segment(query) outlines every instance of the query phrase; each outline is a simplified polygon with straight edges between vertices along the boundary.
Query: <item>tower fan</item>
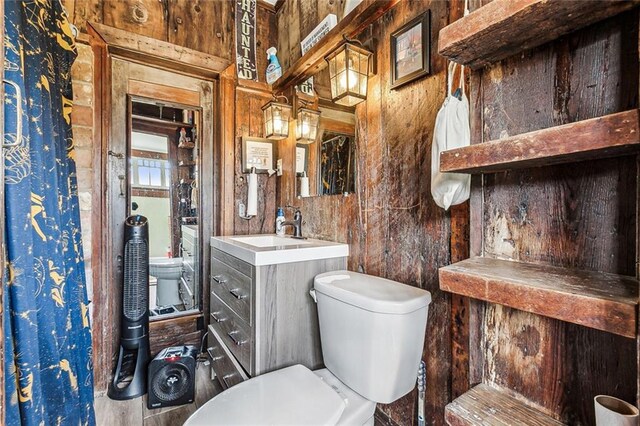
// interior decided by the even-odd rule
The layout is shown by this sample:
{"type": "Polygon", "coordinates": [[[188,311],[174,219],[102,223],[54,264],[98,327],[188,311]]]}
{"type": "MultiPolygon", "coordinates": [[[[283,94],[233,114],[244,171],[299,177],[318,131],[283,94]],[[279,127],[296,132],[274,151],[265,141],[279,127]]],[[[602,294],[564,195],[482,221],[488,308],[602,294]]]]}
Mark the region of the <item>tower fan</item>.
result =
{"type": "Polygon", "coordinates": [[[122,308],[119,355],[115,370],[113,379],[109,386],[108,395],[112,400],[124,400],[139,397],[146,393],[146,376],[150,355],[148,330],[149,320],[148,302],[149,296],[149,278],[148,222],[146,217],[139,215],[129,216],[125,221],[124,238],[124,270],[122,296],[122,308]]]}

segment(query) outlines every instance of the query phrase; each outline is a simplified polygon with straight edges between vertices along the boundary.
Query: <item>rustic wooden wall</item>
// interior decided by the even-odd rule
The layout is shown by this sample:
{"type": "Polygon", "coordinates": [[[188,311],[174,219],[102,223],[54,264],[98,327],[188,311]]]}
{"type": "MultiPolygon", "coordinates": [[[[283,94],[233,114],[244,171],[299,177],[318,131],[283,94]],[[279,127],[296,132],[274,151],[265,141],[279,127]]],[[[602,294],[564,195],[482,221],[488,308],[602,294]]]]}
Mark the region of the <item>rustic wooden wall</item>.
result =
{"type": "MultiPolygon", "coordinates": [[[[429,8],[432,13],[432,46],[437,46],[438,30],[449,22],[449,2],[418,0],[400,2],[371,27],[371,32],[376,42],[377,74],[369,79],[368,99],[356,107],[357,170],[357,192],[346,197],[336,196],[296,199],[293,175],[293,138],[281,143],[282,156],[285,160],[285,175],[279,180],[278,203],[299,205],[302,211],[304,235],[350,243],[349,269],[392,279],[429,290],[434,298],[430,308],[423,358],[427,363],[427,419],[430,424],[443,424],[443,410],[450,397],[450,304],[448,295],[438,290],[437,267],[450,263],[450,216],[435,205],[430,193],[431,145],[435,117],[444,99],[446,88],[446,61],[433,54],[431,75],[396,90],[390,90],[390,33],[429,8]]],[[[323,0],[302,0],[298,2],[287,0],[278,14],[279,50],[285,67],[299,56],[299,40],[323,18],[325,13],[338,7],[336,2],[330,6],[323,0]]],[[[394,403],[380,407],[389,422],[404,425],[416,424],[416,391],[394,403]]]]}
{"type": "MultiPolygon", "coordinates": [[[[492,174],[475,178],[472,194],[472,254],[544,264],[636,275],[636,160],[633,156],[582,163],[492,174]]],[[[566,36],[552,43],[505,60],[474,73],[472,77],[472,141],[476,143],[631,109],[638,107],[638,14],[635,10],[566,36]]],[[[471,382],[486,381],[504,386],[520,394],[544,411],[569,424],[594,424],[593,397],[597,394],[610,394],[629,401],[635,400],[637,388],[636,344],[634,340],[492,304],[476,303],[471,319],[471,382]]]]}

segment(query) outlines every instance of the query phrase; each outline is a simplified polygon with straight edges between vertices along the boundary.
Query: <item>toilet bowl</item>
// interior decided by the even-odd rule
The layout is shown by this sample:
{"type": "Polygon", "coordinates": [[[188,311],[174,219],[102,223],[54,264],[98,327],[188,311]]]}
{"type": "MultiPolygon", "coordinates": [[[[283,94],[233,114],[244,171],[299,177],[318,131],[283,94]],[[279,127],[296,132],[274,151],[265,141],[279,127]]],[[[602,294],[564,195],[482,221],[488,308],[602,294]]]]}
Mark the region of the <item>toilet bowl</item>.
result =
{"type": "Polygon", "coordinates": [[[323,358],[326,368],[312,371],[300,364],[267,373],[247,380],[222,392],[206,403],[187,420],[184,426],[242,425],[372,425],[376,403],[389,403],[405,395],[414,388],[424,342],[430,293],[420,289],[384,279],[347,271],[338,271],[320,274],[315,278],[312,296],[317,302],[323,358]]]}
{"type": "Polygon", "coordinates": [[[182,303],[179,294],[179,280],[182,274],[182,258],[171,258],[153,257],[149,259],[149,274],[157,278],[156,293],[156,301],[158,306],[177,305],[182,303]]]}

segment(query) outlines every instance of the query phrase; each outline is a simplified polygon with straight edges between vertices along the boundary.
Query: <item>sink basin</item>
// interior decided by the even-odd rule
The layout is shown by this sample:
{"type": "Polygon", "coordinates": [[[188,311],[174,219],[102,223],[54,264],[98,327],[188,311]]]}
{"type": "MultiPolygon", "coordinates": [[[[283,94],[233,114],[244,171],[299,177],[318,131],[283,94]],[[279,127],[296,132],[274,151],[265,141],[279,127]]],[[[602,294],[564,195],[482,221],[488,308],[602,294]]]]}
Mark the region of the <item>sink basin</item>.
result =
{"type": "Polygon", "coordinates": [[[347,257],[349,253],[349,245],[341,243],[312,239],[296,239],[289,236],[278,236],[274,234],[261,234],[257,235],[228,236],[211,237],[210,244],[212,248],[220,250],[255,266],[270,265],[340,257],[347,257]]]}
{"type": "Polygon", "coordinates": [[[257,235],[255,236],[230,237],[231,240],[246,244],[257,247],[267,247],[292,246],[311,244],[307,240],[299,239],[270,235],[257,235]]]}

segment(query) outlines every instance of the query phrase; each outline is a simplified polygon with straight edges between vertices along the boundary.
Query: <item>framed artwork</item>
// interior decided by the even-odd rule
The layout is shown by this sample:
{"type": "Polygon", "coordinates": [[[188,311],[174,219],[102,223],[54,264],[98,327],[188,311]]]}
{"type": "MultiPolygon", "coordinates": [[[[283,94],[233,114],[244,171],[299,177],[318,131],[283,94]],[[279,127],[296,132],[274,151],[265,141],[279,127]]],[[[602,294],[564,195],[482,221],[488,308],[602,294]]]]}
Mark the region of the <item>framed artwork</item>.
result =
{"type": "Polygon", "coordinates": [[[257,173],[267,173],[269,169],[274,169],[274,161],[276,154],[275,141],[269,139],[253,137],[242,137],[242,168],[244,173],[249,173],[254,166],[257,173]]]}
{"type": "Polygon", "coordinates": [[[309,144],[296,144],[296,163],[295,161],[296,166],[295,170],[296,172],[296,176],[302,176],[303,172],[307,172],[308,177],[309,149],[309,144]]]}
{"type": "Polygon", "coordinates": [[[390,35],[391,61],[391,88],[394,89],[424,76],[430,73],[430,9],[426,12],[412,20],[394,32],[390,35]]]}

